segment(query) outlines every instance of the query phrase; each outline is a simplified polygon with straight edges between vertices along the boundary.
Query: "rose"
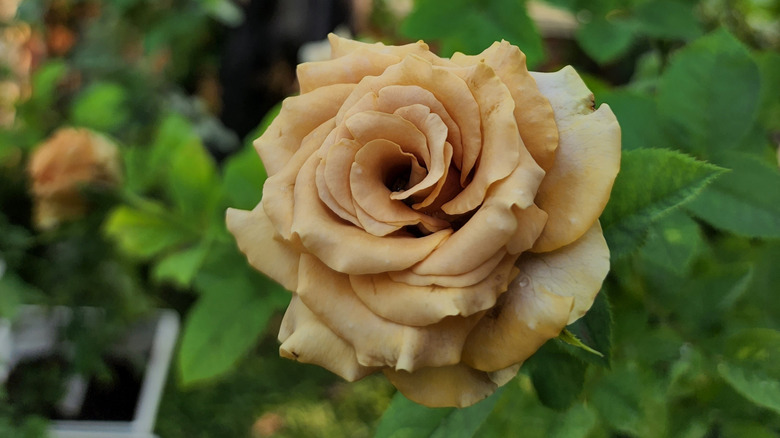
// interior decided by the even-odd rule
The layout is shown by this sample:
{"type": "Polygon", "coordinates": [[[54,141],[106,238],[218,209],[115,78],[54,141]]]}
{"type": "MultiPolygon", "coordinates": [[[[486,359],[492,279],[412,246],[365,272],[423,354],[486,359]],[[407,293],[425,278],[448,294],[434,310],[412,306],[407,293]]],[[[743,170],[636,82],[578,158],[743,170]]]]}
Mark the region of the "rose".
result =
{"type": "Polygon", "coordinates": [[[301,95],[286,99],[277,118],[255,144],[268,172],[261,202],[252,212],[228,209],[227,224],[250,263],[294,293],[279,333],[281,356],[320,365],[351,381],[380,370],[410,399],[431,406],[467,406],[487,396],[515,375],[521,363],[590,307],[609,268],[609,253],[598,222],[620,164],[620,131],[615,117],[606,104],[594,111],[592,96],[572,67],[553,73],[528,73],[522,51],[506,42],[496,43],[478,56],[453,55],[452,59],[437,58],[423,42],[398,47],[361,43],[331,36],[332,59],[298,66],[301,95]]]}
{"type": "Polygon", "coordinates": [[[105,137],[89,130],[80,128],[62,128],[57,131],[34,151],[30,160],[28,169],[32,182],[32,193],[34,197],[34,223],[40,228],[45,229],[54,227],[63,221],[80,217],[84,214],[86,207],[85,199],[81,196],[80,189],[87,185],[116,186],[121,180],[121,168],[118,147],[105,137]]]}

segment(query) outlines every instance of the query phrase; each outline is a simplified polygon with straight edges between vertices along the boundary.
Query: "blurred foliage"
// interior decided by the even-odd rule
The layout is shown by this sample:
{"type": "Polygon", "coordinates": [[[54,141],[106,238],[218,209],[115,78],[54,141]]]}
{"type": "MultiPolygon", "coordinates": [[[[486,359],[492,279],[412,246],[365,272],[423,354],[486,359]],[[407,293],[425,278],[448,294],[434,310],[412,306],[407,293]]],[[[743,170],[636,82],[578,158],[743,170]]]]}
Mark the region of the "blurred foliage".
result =
{"type": "MultiPolygon", "coordinates": [[[[709,0],[551,0],[547,3],[568,12],[576,26],[569,37],[546,35],[523,0],[417,0],[407,15],[392,13],[391,1],[375,0],[372,36],[398,43],[423,38],[445,56],[457,51],[476,53],[503,38],[524,49],[530,65],[549,71],[571,63],[581,72],[600,104],[608,103],[622,123],[624,163],[601,221],[612,252],[612,270],[591,311],[528,360],[518,377],[489,399],[467,409],[425,409],[403,398],[379,375],[348,386],[326,371],[279,358],[275,336],[289,294],[247,265],[223,224],[226,207],[250,209],[260,200],[265,172],[250,143],[271,123],[277,106],[243,142],[221,125],[197,87],[219,66],[219,36],[242,21],[242,10],[230,0],[51,0],[24,0],[12,21],[2,23],[3,29],[23,23],[30,29],[20,49],[31,56],[28,71],[1,68],[0,80],[16,81],[21,91],[10,124],[0,128],[0,316],[13,318],[22,304],[102,307],[108,316],[97,331],[75,321],[65,333],[79,359],[58,373],[106,374],[101,354],[131,322],[162,306],[179,310],[184,322],[175,363],[160,410],[156,431],[164,438],[225,436],[330,437],[536,436],[543,437],[759,437],[780,435],[780,302],[778,298],[780,247],[780,177],[777,150],[780,133],[780,11],[777,2],[709,0]],[[85,217],[49,231],[34,228],[26,165],[36,146],[61,126],[84,126],[109,136],[120,145],[125,177],[120,188],[84,187],[83,194],[91,207],[85,217]]],[[[40,437],[47,425],[40,412],[10,404],[0,391],[0,436],[40,437]]]]}

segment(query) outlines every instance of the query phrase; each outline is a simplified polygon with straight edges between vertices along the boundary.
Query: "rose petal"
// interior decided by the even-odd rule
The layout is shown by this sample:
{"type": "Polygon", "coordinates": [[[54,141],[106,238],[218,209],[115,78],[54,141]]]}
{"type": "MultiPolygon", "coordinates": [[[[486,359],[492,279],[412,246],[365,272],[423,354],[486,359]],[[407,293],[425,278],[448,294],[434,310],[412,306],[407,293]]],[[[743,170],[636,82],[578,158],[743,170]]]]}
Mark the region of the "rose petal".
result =
{"type": "Polygon", "coordinates": [[[435,200],[446,180],[446,174],[449,168],[453,153],[452,146],[446,141],[447,135],[447,127],[438,115],[430,112],[429,108],[419,104],[397,108],[394,114],[398,115],[411,122],[425,135],[430,158],[428,164],[428,174],[419,182],[407,190],[392,194],[393,199],[405,199],[411,196],[418,198],[426,196],[421,202],[416,203],[411,207],[418,209],[431,205],[435,200]]]}
{"type": "Polygon", "coordinates": [[[467,56],[456,52],[451,59],[454,63],[465,66],[483,62],[492,68],[501,80],[508,88],[515,102],[514,114],[521,137],[527,149],[539,165],[545,170],[549,170],[553,164],[559,136],[551,105],[538,89],[535,81],[527,70],[525,54],[516,47],[505,41],[495,43],[480,54],[475,56],[467,56]]]}
{"type": "Polygon", "coordinates": [[[473,369],[463,364],[456,364],[449,366],[434,368],[423,368],[411,373],[404,371],[397,371],[390,369],[383,370],[390,382],[409,399],[429,407],[456,407],[460,408],[472,405],[486,398],[496,391],[498,387],[510,381],[519,368],[515,367],[490,373],[473,369]]]}
{"type": "Polygon", "coordinates": [[[355,140],[364,145],[372,140],[385,139],[400,145],[403,151],[413,154],[421,163],[425,163],[426,167],[430,167],[431,156],[428,149],[426,136],[413,123],[398,115],[375,111],[363,111],[348,118],[343,122],[355,140]]]}
{"type": "Polygon", "coordinates": [[[386,187],[387,179],[393,177],[392,172],[402,172],[417,165],[417,161],[414,155],[402,151],[399,145],[388,140],[382,139],[376,139],[367,143],[356,153],[350,174],[350,185],[355,203],[367,214],[381,223],[393,226],[373,231],[364,227],[369,232],[375,235],[382,236],[406,226],[424,223],[426,229],[436,231],[449,228],[449,222],[431,217],[413,210],[401,201],[391,199],[391,190],[386,187]]]}
{"type": "Polygon", "coordinates": [[[324,324],[302,303],[297,295],[294,294],[282,321],[278,337],[281,344],[279,354],[283,357],[305,363],[315,364],[321,366],[351,382],[358,380],[377,371],[377,368],[367,367],[360,365],[357,360],[354,348],[334,333],[324,324]]]}
{"type": "Polygon", "coordinates": [[[306,249],[334,270],[348,274],[363,274],[376,273],[406,269],[426,257],[452,232],[448,229],[440,231],[420,238],[399,236],[376,237],[350,224],[345,223],[334,216],[321,201],[318,195],[315,180],[316,167],[319,159],[313,155],[304,165],[299,174],[294,189],[295,205],[292,229],[306,249]]]}
{"type": "Polygon", "coordinates": [[[398,64],[388,67],[382,75],[375,77],[367,77],[362,80],[344,102],[344,107],[337,116],[337,121],[344,117],[345,113],[367,93],[379,93],[386,86],[407,85],[417,86],[431,92],[459,127],[461,136],[460,142],[451,142],[454,148],[460,145],[460,150],[452,152],[454,157],[462,157],[463,162],[456,161],[456,166],[461,169],[466,168],[470,169],[476,161],[482,146],[482,138],[479,107],[466,82],[453,72],[453,68],[435,66],[419,56],[409,55],[398,64]]]}
{"type": "Polygon", "coordinates": [[[421,105],[427,107],[430,113],[438,115],[447,128],[447,140],[453,147],[454,152],[453,159],[459,168],[462,163],[462,149],[460,128],[433,93],[418,86],[412,85],[389,85],[382,88],[378,91],[377,110],[387,113],[393,113],[400,108],[415,105],[421,105]]]}
{"type": "Polygon", "coordinates": [[[283,286],[288,290],[293,291],[297,288],[299,253],[289,246],[275,239],[275,230],[263,207],[262,201],[251,211],[240,210],[231,208],[227,209],[226,218],[227,228],[234,236],[241,251],[246,255],[249,262],[252,266],[283,286]]]}
{"type": "Polygon", "coordinates": [[[360,225],[352,198],[349,180],[349,175],[355,155],[362,145],[356,141],[344,138],[328,148],[325,159],[321,160],[317,167],[315,179],[320,199],[335,213],[343,219],[351,222],[356,225],[360,225]]]}
{"type": "Polygon", "coordinates": [[[617,120],[608,105],[604,104],[597,110],[593,112],[593,96],[572,67],[566,67],[555,73],[532,73],[538,84],[540,90],[551,102],[560,133],[560,142],[555,162],[542,183],[536,201],[537,205],[550,215],[545,229],[533,248],[534,252],[546,252],[571,243],[583,235],[599,217],[607,202],[620,165],[620,129],[617,120]]]}
{"type": "MultiPolygon", "coordinates": [[[[411,371],[421,367],[450,365],[459,362],[462,347],[468,333],[482,314],[478,313],[466,318],[448,317],[437,323],[424,327],[414,327],[402,325],[381,318],[369,310],[354,294],[347,275],[335,272],[311,255],[302,254],[299,269],[298,293],[303,303],[339,336],[355,347],[359,364],[366,366],[386,366],[411,371]]],[[[412,307],[408,312],[416,312],[412,307]]]]}
{"type": "MultiPolygon", "coordinates": [[[[416,286],[424,286],[435,285],[449,287],[466,287],[480,282],[489,276],[504,258],[507,252],[501,249],[470,271],[458,274],[449,274],[445,273],[435,274],[419,274],[411,270],[407,270],[395,272],[389,272],[388,275],[395,281],[416,286]]],[[[459,257],[455,254],[452,259],[456,259],[459,257]]]]}
{"type": "Polygon", "coordinates": [[[565,297],[573,297],[574,304],[567,321],[567,325],[572,323],[584,315],[593,303],[609,270],[610,264],[610,254],[598,220],[581,238],[569,245],[549,253],[533,254],[528,253],[522,256],[519,261],[526,273],[532,277],[535,285],[555,294],[565,297]]]}
{"type": "MultiPolygon", "coordinates": [[[[471,332],[464,347],[462,359],[463,363],[480,370],[487,371],[499,370],[524,361],[548,340],[558,335],[566,325],[574,300],[570,297],[563,297],[553,293],[535,282],[532,271],[528,271],[522,262],[518,264],[521,272],[511,283],[507,291],[500,296],[497,303],[471,332]]],[[[566,275],[566,270],[560,269],[557,275],[566,275]]]]}
{"type": "Polygon", "coordinates": [[[401,57],[391,54],[382,53],[361,47],[343,56],[336,59],[299,64],[296,71],[301,94],[307,93],[320,87],[335,84],[350,83],[357,84],[364,76],[376,76],[380,74],[388,67],[401,61],[401,57]]]}
{"type": "Polygon", "coordinates": [[[372,43],[368,43],[340,37],[332,33],[328,37],[331,47],[331,58],[340,58],[353,52],[360,50],[368,50],[376,53],[389,54],[402,58],[410,54],[414,54],[424,57],[433,59],[434,58],[439,58],[431,53],[427,44],[422,41],[399,46],[391,45],[386,45],[380,42],[372,43]]]}
{"type": "MultiPolygon", "coordinates": [[[[506,177],[517,167],[521,159],[521,152],[524,148],[513,113],[515,104],[511,94],[506,86],[487,65],[481,63],[470,67],[451,70],[468,84],[479,106],[482,134],[482,147],[479,153],[479,164],[470,183],[452,200],[442,206],[444,212],[452,215],[465,213],[472,210],[481,204],[490,185],[506,177]]],[[[464,153],[461,182],[463,184],[472,163],[476,164],[476,156],[471,157],[467,148],[464,153]]]]}
{"type": "Polygon", "coordinates": [[[291,97],[284,100],[279,114],[269,126],[263,135],[254,141],[254,146],[259,154],[269,177],[276,175],[299,149],[303,140],[311,131],[336,115],[343,101],[355,88],[355,84],[338,84],[317,89],[307,94],[291,97]]]}
{"type": "MultiPolygon", "coordinates": [[[[279,235],[286,240],[292,240],[292,229],[294,202],[294,187],[302,166],[311,157],[316,155],[315,153],[333,130],[336,121],[330,119],[320,125],[302,140],[300,147],[277,173],[267,178],[263,186],[263,202],[266,213],[270,219],[279,235]]],[[[316,189],[316,182],[312,185],[316,189]]]]}
{"type": "Polygon", "coordinates": [[[499,295],[505,291],[513,275],[515,256],[504,256],[498,265],[481,281],[473,285],[450,287],[435,285],[416,286],[396,281],[386,274],[350,276],[350,282],[357,297],[373,312],[382,317],[401,324],[415,326],[424,326],[436,323],[448,316],[468,316],[492,307],[499,295]]]}
{"type": "Polygon", "coordinates": [[[524,209],[517,206],[512,206],[512,211],[515,216],[518,226],[515,232],[506,244],[507,251],[511,254],[519,254],[532,248],[535,242],[541,234],[545,226],[548,217],[547,213],[540,209],[534,204],[524,209]]]}

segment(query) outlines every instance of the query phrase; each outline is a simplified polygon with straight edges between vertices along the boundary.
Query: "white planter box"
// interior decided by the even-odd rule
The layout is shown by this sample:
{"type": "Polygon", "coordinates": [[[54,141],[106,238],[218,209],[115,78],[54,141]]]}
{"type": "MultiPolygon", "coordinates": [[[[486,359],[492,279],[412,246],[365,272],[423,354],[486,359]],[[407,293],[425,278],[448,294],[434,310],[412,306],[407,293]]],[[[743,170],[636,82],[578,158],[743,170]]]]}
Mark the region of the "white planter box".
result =
{"type": "MultiPolygon", "coordinates": [[[[58,438],[154,438],[153,430],[158,408],[179,330],[179,317],[174,311],[160,310],[154,317],[134,325],[127,335],[111,349],[112,356],[142,361],[145,365],[132,421],[96,421],[56,420],[51,423],[51,436],[58,438]]],[[[55,353],[63,353],[63,346],[56,343],[58,330],[70,321],[72,309],[63,307],[53,308],[48,314],[45,309],[35,306],[24,306],[12,324],[5,320],[0,320],[0,382],[5,382],[16,365],[23,361],[51,356],[55,353]]],[[[75,377],[66,382],[66,394],[58,404],[59,411],[79,413],[90,385],[83,378],[75,377]]],[[[98,309],[87,309],[88,317],[102,318],[102,312],[98,309]]],[[[64,352],[67,356],[67,347],[64,352]]]]}

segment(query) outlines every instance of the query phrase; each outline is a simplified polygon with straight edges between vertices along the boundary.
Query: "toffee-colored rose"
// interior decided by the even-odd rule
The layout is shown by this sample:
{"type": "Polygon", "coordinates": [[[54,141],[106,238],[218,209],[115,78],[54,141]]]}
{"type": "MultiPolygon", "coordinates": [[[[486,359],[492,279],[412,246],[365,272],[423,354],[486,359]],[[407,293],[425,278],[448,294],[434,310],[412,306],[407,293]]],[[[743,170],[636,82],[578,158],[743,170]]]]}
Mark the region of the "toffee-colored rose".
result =
{"type": "Polygon", "coordinates": [[[121,180],[121,169],[119,151],[116,145],[105,137],[89,130],[78,128],[62,128],[57,131],[34,151],[30,160],[28,169],[32,182],[32,192],[34,199],[34,223],[38,228],[47,229],[57,226],[61,222],[82,216],[86,208],[85,200],[80,191],[86,185],[116,186],[121,180]]]}
{"type": "Polygon", "coordinates": [[[450,59],[437,58],[423,42],[398,47],[356,42],[331,35],[332,59],[298,66],[301,95],[286,99],[277,118],[255,144],[268,172],[261,203],[252,211],[227,210],[227,224],[251,264],[293,293],[279,333],[281,356],[322,366],[351,381],[381,370],[408,398],[429,406],[468,406],[484,398],[514,377],[523,361],[589,309],[609,268],[609,253],[598,222],[620,164],[620,127],[606,104],[595,110],[592,95],[571,66],[554,73],[528,73],[523,52],[506,42],[496,43],[476,57],[456,54],[450,59]]]}

